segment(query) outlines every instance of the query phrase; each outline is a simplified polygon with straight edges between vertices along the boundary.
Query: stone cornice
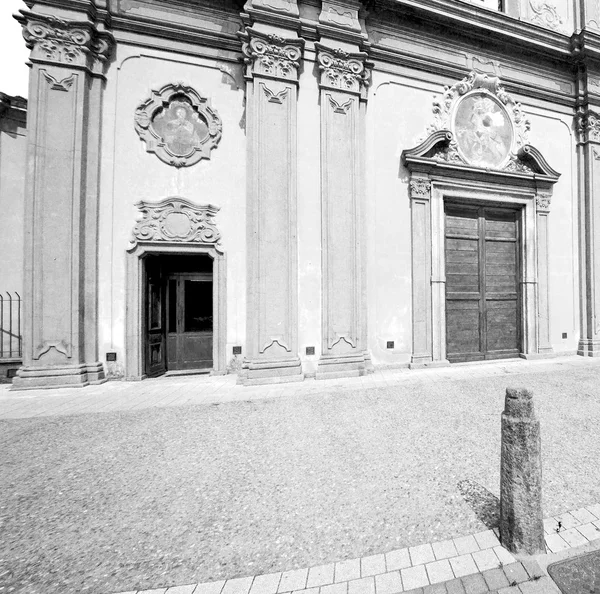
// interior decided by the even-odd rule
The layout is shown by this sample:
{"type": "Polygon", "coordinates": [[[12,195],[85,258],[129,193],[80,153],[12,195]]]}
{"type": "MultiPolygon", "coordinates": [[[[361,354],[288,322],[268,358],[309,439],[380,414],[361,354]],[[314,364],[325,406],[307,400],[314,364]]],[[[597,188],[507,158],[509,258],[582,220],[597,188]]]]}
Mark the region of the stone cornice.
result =
{"type": "Polygon", "coordinates": [[[245,32],[238,34],[243,43],[242,48],[246,70],[245,74],[248,79],[256,75],[283,80],[289,80],[297,82],[299,69],[305,42],[300,38],[284,38],[277,35],[267,33],[248,27],[245,32]]]}
{"type": "Polygon", "coordinates": [[[97,73],[102,73],[104,65],[110,56],[114,45],[114,39],[110,32],[98,29],[92,21],[75,21],[62,19],[49,15],[44,15],[22,10],[20,16],[16,17],[23,29],[23,35],[27,46],[31,51],[30,58],[32,62],[50,63],[73,67],[82,67],[97,73]]]}
{"type": "Polygon", "coordinates": [[[370,74],[369,69],[372,65],[367,59],[367,54],[363,52],[352,53],[336,48],[332,48],[317,42],[316,45],[318,66],[320,74],[319,83],[322,88],[328,88],[348,93],[357,94],[364,98],[369,84],[370,74]]]}

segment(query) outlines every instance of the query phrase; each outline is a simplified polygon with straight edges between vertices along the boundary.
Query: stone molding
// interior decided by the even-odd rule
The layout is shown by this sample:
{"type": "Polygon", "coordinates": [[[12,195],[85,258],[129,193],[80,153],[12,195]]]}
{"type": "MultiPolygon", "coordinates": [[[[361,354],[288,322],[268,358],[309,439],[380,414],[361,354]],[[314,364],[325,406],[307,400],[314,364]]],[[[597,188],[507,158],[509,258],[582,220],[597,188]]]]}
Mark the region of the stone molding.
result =
{"type": "Polygon", "coordinates": [[[176,167],[190,166],[202,159],[210,159],[212,150],[217,147],[222,135],[222,122],[217,112],[212,107],[209,99],[203,96],[191,87],[178,83],[170,83],[157,90],[152,90],[150,97],[144,101],[137,107],[134,118],[136,132],[145,143],[147,152],[155,154],[161,161],[176,167]],[[189,151],[185,154],[177,154],[170,149],[167,140],[153,127],[153,121],[162,110],[170,107],[171,103],[179,99],[188,104],[198,120],[206,122],[207,134],[203,138],[199,138],[190,144],[189,151]]]}
{"type": "Polygon", "coordinates": [[[359,2],[346,0],[323,0],[321,11],[319,17],[319,23],[338,28],[346,29],[354,32],[361,33],[361,27],[358,18],[358,13],[360,6],[359,2]]]}
{"type": "Polygon", "coordinates": [[[156,203],[141,201],[135,204],[144,217],[135,224],[132,233],[132,249],[139,243],[152,242],[187,243],[211,245],[220,253],[224,252],[221,246],[221,234],[216,225],[214,219],[220,208],[211,204],[199,205],[180,197],[170,197],[156,203]]]}
{"type": "Polygon", "coordinates": [[[410,193],[410,198],[415,199],[428,200],[431,196],[431,181],[428,179],[418,178],[414,178],[409,181],[410,193]]]}
{"type": "Polygon", "coordinates": [[[338,48],[332,48],[317,42],[314,45],[317,51],[318,68],[320,73],[319,84],[321,88],[327,88],[349,93],[358,94],[365,99],[370,79],[369,65],[366,52],[351,53],[338,48]]]}
{"type": "Polygon", "coordinates": [[[542,211],[549,211],[551,202],[552,194],[545,192],[538,192],[535,199],[536,201],[536,207],[538,212],[542,211]]]}
{"type": "Polygon", "coordinates": [[[296,0],[247,0],[244,10],[249,11],[253,9],[260,11],[282,13],[294,17],[299,17],[299,12],[296,0]]]}
{"type": "Polygon", "coordinates": [[[529,0],[529,5],[531,10],[530,17],[531,23],[546,27],[558,32],[563,32],[563,22],[557,11],[556,5],[552,3],[542,0],[529,0]]]}
{"type": "Polygon", "coordinates": [[[256,75],[288,81],[298,81],[298,72],[300,67],[305,41],[300,38],[284,38],[278,35],[263,32],[248,26],[243,33],[238,34],[243,42],[242,49],[246,70],[245,74],[246,78],[252,78],[256,75]]]}
{"type": "Polygon", "coordinates": [[[595,142],[600,142],[600,114],[592,110],[589,109],[581,113],[576,116],[576,130],[578,137],[580,143],[595,142]]]}
{"type": "Polygon", "coordinates": [[[44,15],[22,10],[20,15],[17,19],[23,27],[23,35],[27,46],[31,51],[31,59],[50,63],[84,67],[101,73],[114,48],[114,38],[110,32],[98,29],[91,21],[74,21],[66,20],[49,15],[44,15]]]}

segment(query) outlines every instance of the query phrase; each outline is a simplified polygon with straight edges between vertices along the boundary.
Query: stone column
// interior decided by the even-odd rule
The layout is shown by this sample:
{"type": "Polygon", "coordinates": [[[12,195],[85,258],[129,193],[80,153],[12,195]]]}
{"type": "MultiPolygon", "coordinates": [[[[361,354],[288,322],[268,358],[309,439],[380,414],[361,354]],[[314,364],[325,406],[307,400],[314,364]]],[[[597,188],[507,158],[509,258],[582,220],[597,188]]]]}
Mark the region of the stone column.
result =
{"type": "MultiPolygon", "coordinates": [[[[241,34],[246,65],[247,189],[248,302],[247,307],[247,351],[239,378],[241,382],[249,384],[303,380],[298,350],[297,337],[298,328],[297,229],[296,215],[297,187],[296,174],[297,170],[296,121],[298,76],[304,43],[290,30],[264,26],[258,22],[241,34]]],[[[288,4],[298,12],[294,2],[282,2],[282,12],[288,4]]],[[[284,24],[293,18],[292,8],[285,16],[284,24]]],[[[260,4],[255,13],[256,20],[260,17],[260,4]]]]}
{"type": "Polygon", "coordinates": [[[321,167],[322,281],[322,338],[321,355],[316,375],[317,379],[365,374],[371,366],[367,350],[366,327],[366,293],[365,240],[364,125],[368,72],[365,68],[367,54],[363,52],[348,52],[329,44],[315,43],[319,72],[321,119],[321,167]]]}
{"type": "Polygon", "coordinates": [[[85,385],[104,381],[104,372],[97,353],[97,234],[103,70],[113,44],[112,36],[92,20],[89,13],[81,13],[81,20],[65,20],[52,16],[22,11],[19,19],[27,45],[31,49],[28,115],[28,145],[25,211],[24,363],[13,383],[15,389],[85,385]]]}
{"type": "Polygon", "coordinates": [[[537,352],[540,354],[548,354],[553,352],[551,341],[551,335],[549,307],[549,275],[548,262],[549,240],[549,227],[548,220],[551,198],[551,194],[547,192],[539,192],[536,196],[536,222],[537,244],[537,276],[538,298],[538,331],[537,352]]]}

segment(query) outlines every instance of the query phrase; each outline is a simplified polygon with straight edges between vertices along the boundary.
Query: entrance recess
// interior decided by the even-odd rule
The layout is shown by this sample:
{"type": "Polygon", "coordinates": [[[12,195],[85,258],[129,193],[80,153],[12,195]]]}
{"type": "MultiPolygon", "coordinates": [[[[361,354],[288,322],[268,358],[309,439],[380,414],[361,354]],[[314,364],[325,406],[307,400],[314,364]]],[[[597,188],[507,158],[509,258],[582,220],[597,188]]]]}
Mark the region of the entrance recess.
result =
{"type": "Polygon", "coordinates": [[[519,210],[484,206],[461,205],[446,203],[445,208],[446,313],[446,357],[450,362],[516,357],[521,351],[521,328],[519,244],[519,210]]]}

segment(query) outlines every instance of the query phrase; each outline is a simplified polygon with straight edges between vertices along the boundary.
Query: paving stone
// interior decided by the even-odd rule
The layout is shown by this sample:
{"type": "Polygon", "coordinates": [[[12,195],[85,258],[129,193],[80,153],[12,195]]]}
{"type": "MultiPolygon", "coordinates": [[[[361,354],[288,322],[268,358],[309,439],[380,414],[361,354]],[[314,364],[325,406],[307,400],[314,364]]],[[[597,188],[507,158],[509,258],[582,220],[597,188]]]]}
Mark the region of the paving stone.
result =
{"type": "Polygon", "coordinates": [[[317,587],[307,589],[301,590],[292,591],[294,592],[291,594],[319,594],[319,590],[318,586],[317,587]]]}
{"type": "Polygon", "coordinates": [[[491,529],[483,532],[477,533],[473,535],[475,539],[478,544],[480,549],[492,548],[501,545],[495,533],[491,529]]]}
{"type": "Polygon", "coordinates": [[[544,531],[548,534],[551,534],[556,532],[558,528],[558,524],[556,520],[553,518],[548,518],[543,520],[544,531]]]}
{"type": "Polygon", "coordinates": [[[402,569],[401,572],[402,581],[405,589],[415,589],[429,585],[429,581],[427,575],[424,565],[418,565],[410,568],[402,569]]]}
{"type": "Polygon", "coordinates": [[[308,588],[330,584],[334,583],[334,564],[328,564],[310,568],[309,571],[306,586],[308,588]]]}
{"type": "Polygon", "coordinates": [[[403,591],[403,586],[399,570],[386,573],[375,576],[375,586],[376,594],[395,594],[403,591]]]}
{"type": "Polygon", "coordinates": [[[576,526],[581,523],[574,516],[567,512],[554,517],[555,520],[561,524],[561,530],[565,530],[576,526]]]}
{"type": "Polygon", "coordinates": [[[480,550],[476,540],[472,535],[462,537],[453,539],[454,544],[457,551],[459,555],[464,555],[476,551],[480,550]]]}
{"type": "Polygon", "coordinates": [[[336,563],[334,572],[335,582],[348,581],[360,578],[360,558],[343,561],[336,563]]]}
{"type": "Polygon", "coordinates": [[[515,559],[511,553],[503,547],[501,546],[499,547],[494,547],[494,551],[499,560],[499,562],[503,565],[514,563],[515,559]]]}
{"type": "Polygon", "coordinates": [[[584,524],[595,521],[598,518],[591,512],[585,508],[580,508],[580,509],[570,512],[581,524],[584,524]]]}
{"type": "Polygon", "coordinates": [[[571,528],[560,532],[560,535],[563,540],[566,541],[569,546],[574,547],[584,545],[590,542],[575,528],[571,528]]]}
{"type": "Polygon", "coordinates": [[[525,559],[521,561],[521,562],[528,575],[530,579],[542,577],[546,575],[540,566],[538,562],[533,559],[525,559]]]}
{"type": "Polygon", "coordinates": [[[501,568],[485,570],[482,574],[488,586],[492,590],[496,590],[505,587],[509,586],[509,582],[504,572],[501,568]]]}
{"type": "Polygon", "coordinates": [[[428,563],[425,565],[430,584],[434,584],[447,581],[452,579],[455,577],[449,562],[447,559],[446,559],[428,563]]]}
{"type": "Polygon", "coordinates": [[[190,584],[192,585],[176,586],[167,588],[166,594],[192,594],[196,588],[197,584],[190,584]]]}
{"type": "Polygon", "coordinates": [[[594,515],[600,520],[600,503],[594,505],[588,506],[585,508],[589,511],[594,515]]]}
{"type": "Polygon", "coordinates": [[[545,536],[546,545],[550,551],[554,553],[570,548],[567,542],[558,534],[550,534],[545,536]]]}
{"type": "Polygon", "coordinates": [[[375,582],[373,577],[367,577],[348,582],[348,594],[375,594],[375,582]]]}
{"type": "Polygon", "coordinates": [[[510,586],[506,588],[503,588],[499,589],[497,594],[522,594],[522,593],[518,585],[516,586],[510,586]]]}
{"type": "Polygon", "coordinates": [[[560,594],[560,590],[555,585],[551,578],[546,577],[538,580],[533,580],[521,583],[519,586],[523,594],[551,594],[555,592],[560,594]]]}
{"type": "Polygon", "coordinates": [[[203,583],[197,585],[196,589],[193,594],[220,594],[225,584],[225,579],[220,581],[203,583]]]}
{"type": "MultiPolygon", "coordinates": [[[[319,594],[348,594],[348,584],[349,583],[345,582],[340,583],[332,584],[320,587],[319,594]]],[[[372,594],[371,592],[367,594],[372,594]]]]}
{"type": "Polygon", "coordinates": [[[529,579],[529,577],[525,569],[521,563],[517,562],[509,565],[503,566],[503,570],[508,580],[510,586],[516,583],[520,583],[529,579]]]}
{"type": "Polygon", "coordinates": [[[448,594],[465,594],[464,584],[460,578],[456,578],[456,579],[446,582],[445,586],[446,586],[448,594]]]}
{"type": "Polygon", "coordinates": [[[424,594],[424,589],[422,588],[418,588],[405,592],[405,594],[424,594]]]}
{"type": "Polygon", "coordinates": [[[451,540],[446,540],[444,541],[432,543],[432,546],[435,557],[438,560],[456,556],[459,554],[453,541],[451,540]]]}
{"type": "Polygon", "coordinates": [[[474,574],[468,575],[461,578],[465,589],[466,594],[482,594],[487,593],[489,589],[485,580],[481,574],[478,573],[474,574]]]}
{"type": "Polygon", "coordinates": [[[596,539],[600,538],[600,529],[592,523],[587,523],[589,524],[584,524],[576,528],[588,541],[592,541],[596,539]]]}
{"type": "Polygon", "coordinates": [[[386,569],[385,564],[385,557],[382,553],[377,555],[375,555],[361,558],[361,577],[367,577],[382,573],[385,573],[386,569]]]}
{"type": "MultiPolygon", "coordinates": [[[[304,569],[291,570],[283,573],[282,574],[277,593],[285,592],[290,592],[294,590],[305,590],[308,571],[305,567],[304,569]]],[[[224,591],[222,594],[226,594],[224,591]]]]}
{"type": "Polygon", "coordinates": [[[499,561],[493,549],[486,549],[476,552],[472,553],[473,560],[474,560],[480,572],[490,569],[497,568],[499,565],[499,561]]]}
{"type": "Polygon", "coordinates": [[[478,571],[477,567],[471,555],[463,555],[458,557],[452,558],[449,561],[451,565],[453,571],[456,577],[461,577],[470,574],[479,572],[478,571]]]}
{"type": "Polygon", "coordinates": [[[166,588],[161,588],[157,589],[153,589],[149,590],[138,591],[138,594],[165,594],[166,590],[166,588]]]}
{"type": "Polygon", "coordinates": [[[446,587],[444,583],[437,583],[439,584],[434,584],[427,586],[423,588],[423,594],[447,594],[448,592],[446,587]]]}
{"type": "Polygon", "coordinates": [[[254,577],[243,577],[242,578],[238,578],[227,580],[220,594],[248,594],[252,584],[254,577]]]}
{"type": "Polygon", "coordinates": [[[431,544],[425,544],[417,546],[413,547],[409,547],[409,551],[412,565],[414,566],[427,563],[436,560],[431,544]]]}
{"type": "Polygon", "coordinates": [[[277,573],[260,575],[255,577],[250,590],[250,594],[276,594],[282,575],[281,571],[277,573]]]}
{"type": "Polygon", "coordinates": [[[411,566],[411,562],[409,552],[407,547],[403,549],[395,550],[385,554],[386,564],[387,571],[398,570],[411,566]]]}

